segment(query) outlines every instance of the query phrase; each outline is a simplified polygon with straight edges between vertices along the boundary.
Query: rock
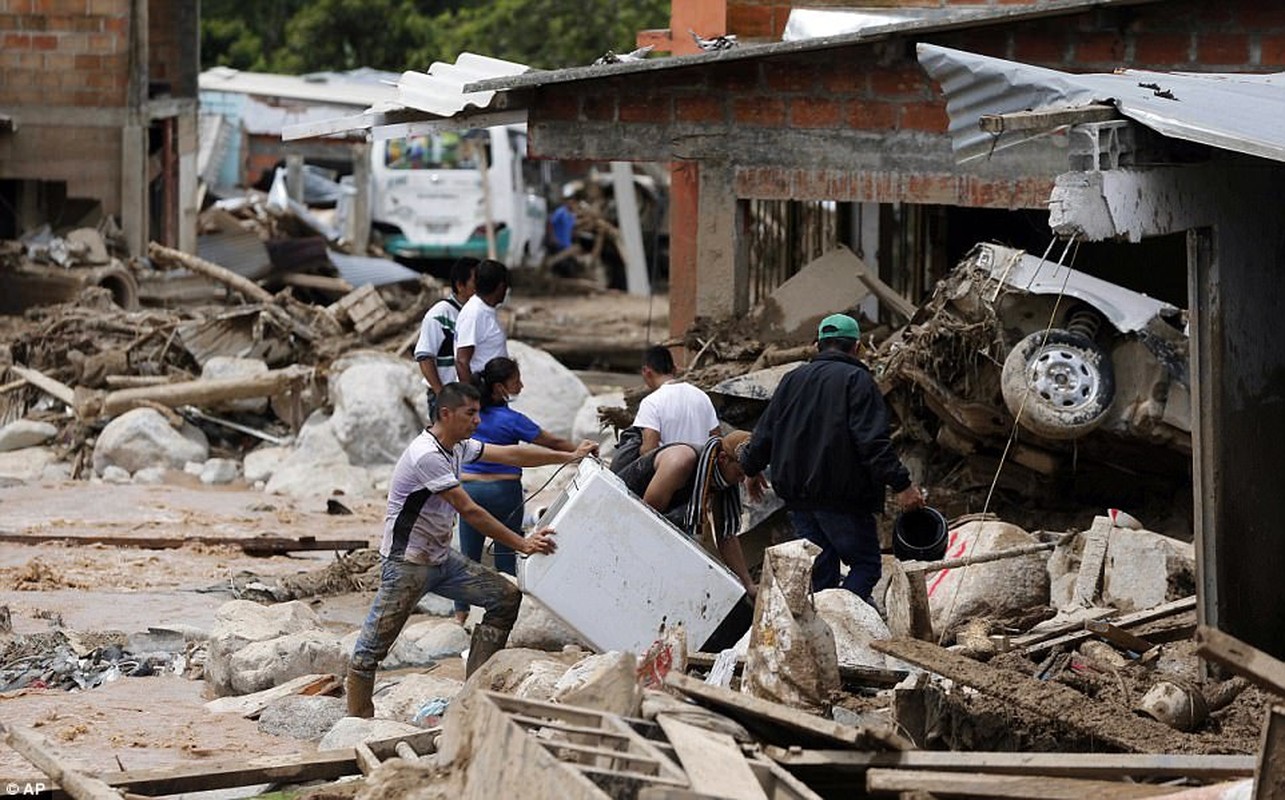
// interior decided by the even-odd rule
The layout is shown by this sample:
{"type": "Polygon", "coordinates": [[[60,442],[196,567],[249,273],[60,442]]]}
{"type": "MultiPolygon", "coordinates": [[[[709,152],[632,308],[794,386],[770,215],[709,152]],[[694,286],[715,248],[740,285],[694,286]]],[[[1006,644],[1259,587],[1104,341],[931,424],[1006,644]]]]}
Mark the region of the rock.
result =
{"type": "Polygon", "coordinates": [[[617,715],[633,717],[638,715],[642,698],[642,692],[637,679],[637,659],[632,653],[612,652],[587,656],[562,674],[555,684],[551,699],[556,702],[603,711],[617,715]]]}
{"type": "Polygon", "coordinates": [[[386,691],[377,691],[375,698],[376,716],[380,718],[392,719],[416,725],[415,719],[420,710],[428,703],[437,699],[449,701],[455,698],[462,690],[465,684],[461,681],[427,674],[411,674],[400,678],[396,684],[386,691]]]}
{"type": "Polygon", "coordinates": [[[817,593],[814,597],[817,613],[829,626],[834,635],[838,664],[842,667],[869,667],[881,669],[888,668],[886,656],[870,648],[869,642],[891,638],[890,630],[876,609],[846,589],[834,588],[817,593]]]}
{"type": "Polygon", "coordinates": [[[236,461],[228,459],[212,458],[205,463],[200,473],[200,481],[206,485],[221,485],[230,483],[238,477],[240,467],[236,461]]]}
{"type": "MultiPolygon", "coordinates": [[[[535,649],[510,647],[497,652],[465,682],[465,692],[475,689],[511,694],[535,672],[547,678],[548,693],[544,697],[551,696],[555,682],[571,666],[561,655],[553,656],[549,653],[535,649]]],[[[568,657],[578,661],[579,655],[568,657]]]]}
{"type": "Polygon", "coordinates": [[[132,480],[130,473],[126,470],[118,466],[112,465],[106,468],[101,475],[103,482],[111,484],[129,484],[132,480]]]}
{"type": "Polygon", "coordinates": [[[517,619],[509,639],[509,647],[534,648],[549,651],[560,651],[567,645],[588,646],[579,636],[532,597],[524,596],[517,619]]]}
{"type": "Polygon", "coordinates": [[[622,408],[626,405],[623,391],[618,390],[590,396],[585,399],[573,419],[571,440],[577,442],[583,439],[593,439],[599,442],[605,438],[614,440],[614,436],[610,436],[603,429],[599,419],[598,410],[599,406],[622,408]]]}
{"type": "Polygon", "coordinates": [[[148,467],[138,471],[134,474],[133,479],[136,484],[153,485],[164,484],[167,471],[166,467],[148,467]]]}
{"type": "MultiPolygon", "coordinates": [[[[1049,574],[1046,567],[1046,558],[1041,552],[1028,555],[934,573],[927,576],[929,603],[934,630],[939,634],[949,631],[969,618],[988,615],[1002,617],[1049,603],[1049,574]]],[[[947,554],[974,557],[997,551],[1038,543],[1035,537],[1017,526],[996,520],[970,522],[950,532],[947,554]]]]}
{"type": "Polygon", "coordinates": [[[258,729],[264,733],[307,741],[319,740],[341,719],[346,716],[346,704],[344,699],[337,697],[292,695],[275,701],[262,711],[258,723],[258,729]]]}
{"type": "Polygon", "coordinates": [[[407,445],[422,429],[426,415],[426,399],[421,376],[413,363],[381,354],[364,353],[356,356],[345,356],[332,367],[329,389],[334,412],[331,419],[335,436],[354,466],[395,463],[407,445]]]}
{"type": "Polygon", "coordinates": [[[322,628],[320,619],[312,609],[302,602],[296,601],[269,606],[263,606],[247,600],[233,600],[223,605],[217,610],[213,629],[210,633],[207,658],[205,666],[205,679],[217,697],[232,693],[233,674],[230,662],[234,654],[252,643],[267,641],[302,631],[318,631],[322,628]]]}
{"type": "MultiPolygon", "coordinates": [[[[270,370],[265,362],[258,359],[223,356],[215,356],[208,359],[202,367],[201,379],[241,378],[265,374],[270,370]]],[[[268,397],[257,397],[222,401],[210,409],[214,411],[241,412],[264,414],[268,409],[268,397]]]]}
{"type": "Polygon", "coordinates": [[[189,461],[183,465],[183,473],[199,478],[204,468],[204,461],[189,461]]]}
{"type": "Polygon", "coordinates": [[[49,423],[30,420],[20,419],[0,427],[0,452],[7,452],[42,445],[54,437],[58,431],[57,427],[49,423]]]}
{"type": "Polygon", "coordinates": [[[56,456],[53,450],[47,447],[29,447],[23,449],[0,453],[0,477],[13,479],[24,482],[29,482],[39,480],[46,469],[56,461],[56,456]]]}
{"type": "Polygon", "coordinates": [[[351,748],[360,743],[399,737],[421,732],[420,728],[404,723],[386,719],[365,719],[347,716],[340,719],[321,739],[317,745],[317,751],[323,751],[351,748]]]}
{"type": "Polygon", "coordinates": [[[245,455],[243,462],[243,471],[246,481],[252,484],[261,481],[268,481],[281,463],[293,452],[292,448],[281,446],[274,446],[268,445],[259,447],[245,455]]]}
{"type": "Polygon", "coordinates": [[[527,673],[520,683],[512,691],[513,696],[526,699],[545,701],[551,700],[556,690],[558,682],[568,670],[568,666],[561,662],[549,660],[537,660],[529,664],[527,673]]]}
{"type": "Polygon", "coordinates": [[[208,457],[209,447],[204,432],[188,423],[184,423],[180,432],[174,429],[160,412],[150,408],[137,408],[110,421],[99,436],[93,451],[93,465],[96,473],[102,475],[108,466],[118,466],[132,473],[148,467],[161,466],[180,469],[189,461],[204,462],[208,457]]]}
{"type": "Polygon", "coordinates": [[[434,593],[429,593],[422,596],[415,608],[415,613],[424,614],[439,617],[453,616],[454,612],[453,601],[434,593]]]}
{"type": "Polygon", "coordinates": [[[291,453],[282,460],[263,490],[270,494],[281,494],[304,500],[311,500],[328,497],[336,493],[359,497],[373,494],[367,470],[352,465],[346,453],[336,437],[329,417],[317,411],[305,424],[299,433],[296,445],[291,453]]]}
{"type": "Polygon", "coordinates": [[[382,668],[387,670],[411,667],[430,666],[440,659],[458,655],[469,646],[470,636],[462,627],[453,621],[439,620],[430,620],[409,625],[403,629],[382,664],[382,668]]]}
{"type": "Polygon", "coordinates": [[[57,483],[71,479],[71,465],[65,462],[54,462],[52,463],[46,463],[40,471],[39,480],[44,483],[57,483]]]}
{"type": "Polygon", "coordinates": [[[230,689],[233,694],[246,694],[270,688],[297,677],[317,673],[345,674],[348,658],[337,637],[323,630],[306,630],[271,639],[251,643],[233,653],[229,661],[230,689]]]}
{"type": "Polygon", "coordinates": [[[1103,602],[1124,612],[1148,609],[1168,601],[1194,595],[1196,591],[1194,545],[1149,531],[1112,528],[1109,535],[1102,590],[1103,602]]]}
{"type": "Polygon", "coordinates": [[[519,365],[525,387],[520,396],[510,404],[513,408],[525,414],[546,430],[558,436],[570,439],[577,414],[590,393],[579,378],[547,352],[521,342],[510,340],[507,345],[510,355],[519,365]]]}

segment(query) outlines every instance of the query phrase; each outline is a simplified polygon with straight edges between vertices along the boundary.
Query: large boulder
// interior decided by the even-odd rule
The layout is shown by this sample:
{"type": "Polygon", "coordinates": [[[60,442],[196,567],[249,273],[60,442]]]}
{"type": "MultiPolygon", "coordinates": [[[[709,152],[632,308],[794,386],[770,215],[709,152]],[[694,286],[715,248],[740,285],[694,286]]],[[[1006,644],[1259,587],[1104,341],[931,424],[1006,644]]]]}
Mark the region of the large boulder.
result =
{"type": "MultiPolygon", "coordinates": [[[[927,586],[933,629],[939,633],[954,629],[968,619],[981,616],[1003,617],[1048,604],[1050,583],[1045,554],[1036,553],[932,573],[927,576],[927,586]]],[[[951,531],[947,549],[947,557],[974,557],[1037,543],[1036,538],[1017,526],[997,520],[971,521],[951,531]]]]}
{"type": "Polygon", "coordinates": [[[436,701],[443,701],[447,704],[459,694],[465,685],[462,681],[428,674],[411,674],[401,677],[390,690],[378,692],[374,699],[377,717],[396,720],[412,724],[419,724],[416,719],[425,706],[436,701]]]}
{"type": "MultiPolygon", "coordinates": [[[[246,378],[266,374],[269,370],[267,364],[259,359],[224,356],[214,356],[207,360],[202,367],[201,379],[221,379],[246,378]]],[[[262,414],[267,412],[270,400],[266,397],[254,397],[222,401],[211,408],[216,411],[243,412],[262,414]]]]}
{"type": "Polygon", "coordinates": [[[558,436],[571,439],[576,416],[590,393],[579,378],[547,352],[516,341],[508,341],[509,354],[519,364],[524,385],[523,391],[510,405],[527,415],[544,429],[558,436]]]}
{"type": "Polygon", "coordinates": [[[839,587],[818,592],[814,597],[817,613],[829,626],[834,635],[838,663],[842,667],[868,667],[882,669],[888,667],[886,656],[870,648],[870,642],[888,639],[892,636],[888,626],[875,608],[850,591],[839,587]]]}
{"type": "Polygon", "coordinates": [[[388,670],[406,667],[421,667],[430,666],[441,659],[456,656],[469,647],[470,637],[464,628],[452,621],[436,619],[416,623],[404,627],[381,665],[388,670]]]}
{"type": "Polygon", "coordinates": [[[521,605],[518,616],[508,641],[509,646],[514,647],[539,649],[549,651],[560,651],[568,645],[589,647],[579,635],[531,596],[525,596],[521,605]]]}
{"type": "Polygon", "coordinates": [[[49,423],[32,420],[20,419],[9,423],[0,427],[0,452],[5,452],[43,445],[57,434],[57,427],[49,423]]]}
{"type": "Polygon", "coordinates": [[[1168,601],[1194,595],[1196,590],[1195,573],[1196,563],[1193,545],[1151,531],[1113,528],[1109,535],[1102,590],[1103,602],[1124,612],[1151,608],[1168,601]]]}
{"type": "Polygon", "coordinates": [[[389,739],[419,733],[421,729],[409,724],[389,719],[367,719],[345,716],[338,721],[319,741],[317,747],[318,751],[349,749],[360,743],[389,739]]]}
{"type": "Polygon", "coordinates": [[[42,479],[47,469],[53,465],[57,458],[52,448],[46,447],[29,447],[8,452],[0,452],[0,478],[10,479],[22,482],[30,482],[42,479]]]}
{"type": "Polygon", "coordinates": [[[624,408],[626,405],[623,391],[618,390],[587,397],[577,412],[573,422],[572,431],[572,440],[591,439],[599,441],[605,438],[614,440],[614,436],[607,436],[599,419],[599,407],[624,408]]]}
{"type": "Polygon", "coordinates": [[[334,411],[331,420],[335,436],[355,466],[395,463],[411,440],[422,430],[427,414],[426,398],[420,373],[412,362],[387,356],[363,352],[345,357],[335,363],[329,385],[330,397],[334,411]]]}
{"type": "Polygon", "coordinates": [[[492,656],[467,679],[463,693],[476,689],[516,695],[521,687],[523,692],[520,696],[536,699],[549,699],[558,680],[569,668],[571,664],[583,657],[583,651],[577,651],[573,654],[554,654],[527,648],[510,647],[501,650],[492,656]]]}
{"type": "Polygon", "coordinates": [[[603,711],[622,716],[633,717],[638,715],[642,698],[637,676],[638,662],[633,653],[612,651],[607,653],[586,656],[559,677],[553,688],[552,699],[556,702],[603,711]]]}
{"type": "Polygon", "coordinates": [[[231,662],[233,656],[252,643],[268,641],[303,631],[321,631],[322,625],[317,614],[306,604],[296,601],[269,606],[265,606],[246,600],[233,600],[222,605],[216,612],[215,623],[209,637],[207,659],[205,665],[205,679],[216,695],[222,696],[233,693],[233,670],[231,662]]]}
{"type": "Polygon", "coordinates": [[[369,474],[365,469],[353,465],[335,434],[331,418],[317,411],[305,424],[299,433],[296,445],[291,453],[279,462],[263,490],[268,493],[285,495],[300,499],[313,499],[338,494],[365,496],[374,494],[369,474]]]}
{"type": "Polygon", "coordinates": [[[295,451],[291,447],[263,445],[245,454],[243,461],[243,471],[246,481],[252,484],[262,481],[268,482],[281,464],[295,451]]]}
{"type": "Polygon", "coordinates": [[[257,727],[261,732],[276,736],[284,736],[305,741],[319,740],[341,719],[346,716],[346,705],[344,700],[336,697],[293,695],[274,701],[261,712],[257,727]]]}
{"type": "Polygon", "coordinates": [[[93,464],[95,472],[101,476],[108,466],[118,466],[131,473],[149,467],[160,466],[181,470],[188,462],[205,462],[209,455],[209,445],[204,433],[186,421],[179,430],[175,430],[161,413],[152,408],[139,408],[127,412],[108,423],[99,436],[93,451],[93,464]]]}
{"type": "Polygon", "coordinates": [[[231,693],[246,694],[270,688],[300,676],[321,673],[344,674],[349,660],[337,636],[323,630],[304,630],[268,640],[250,643],[232,654],[228,665],[231,693]]]}

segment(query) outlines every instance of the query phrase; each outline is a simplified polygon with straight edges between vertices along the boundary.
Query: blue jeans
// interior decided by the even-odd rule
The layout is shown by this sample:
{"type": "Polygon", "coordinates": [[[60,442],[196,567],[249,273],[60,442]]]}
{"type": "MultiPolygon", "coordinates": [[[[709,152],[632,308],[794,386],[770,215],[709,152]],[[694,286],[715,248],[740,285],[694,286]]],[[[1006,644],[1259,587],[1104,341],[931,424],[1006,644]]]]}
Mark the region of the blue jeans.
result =
{"type": "MultiPolygon", "coordinates": [[[[466,493],[480,506],[516,534],[522,536],[523,507],[523,492],[520,480],[498,480],[494,481],[463,481],[462,485],[466,493]]],[[[480,561],[485,543],[484,535],[461,518],[459,535],[461,552],[473,561],[480,561]]],[[[516,554],[512,549],[497,542],[493,546],[493,557],[496,570],[516,576],[516,554]]],[[[468,604],[457,601],[454,608],[458,612],[468,612],[468,604]]]]}
{"type": "Polygon", "coordinates": [[[516,620],[522,596],[516,586],[494,571],[451,550],[445,562],[438,565],[414,564],[401,559],[383,558],[380,587],[369,611],[354,649],[350,667],[353,672],[372,678],[421,598],[428,592],[487,609],[482,623],[503,632],[505,638],[516,620]]]}
{"type": "Polygon", "coordinates": [[[873,588],[881,576],[881,553],[874,516],[870,513],[815,510],[811,511],[792,511],[789,516],[797,534],[823,548],[813,565],[812,588],[814,592],[839,586],[839,566],[841,561],[849,567],[849,573],[842,583],[842,587],[856,594],[863,600],[870,604],[873,588]]]}

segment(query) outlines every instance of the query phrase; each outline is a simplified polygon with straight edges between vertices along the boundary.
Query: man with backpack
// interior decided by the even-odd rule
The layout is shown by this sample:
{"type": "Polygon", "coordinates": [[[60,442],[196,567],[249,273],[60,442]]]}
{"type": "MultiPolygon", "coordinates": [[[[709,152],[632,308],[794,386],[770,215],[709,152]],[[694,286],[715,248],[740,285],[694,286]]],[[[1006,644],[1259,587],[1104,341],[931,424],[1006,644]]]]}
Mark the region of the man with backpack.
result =
{"type": "Polygon", "coordinates": [[[434,304],[424,316],[414,352],[415,357],[427,386],[430,423],[436,416],[436,400],[444,385],[457,380],[455,365],[455,336],[456,324],[461,307],[474,295],[478,258],[463,257],[456,261],[451,270],[451,294],[434,304]]]}

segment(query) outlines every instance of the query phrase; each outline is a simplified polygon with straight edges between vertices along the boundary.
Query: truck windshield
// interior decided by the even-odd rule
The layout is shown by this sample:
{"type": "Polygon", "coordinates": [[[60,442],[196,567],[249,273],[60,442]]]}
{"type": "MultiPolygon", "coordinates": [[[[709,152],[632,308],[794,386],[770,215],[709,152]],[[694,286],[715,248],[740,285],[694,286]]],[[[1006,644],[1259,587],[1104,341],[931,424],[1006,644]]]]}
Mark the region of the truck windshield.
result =
{"type": "Polygon", "coordinates": [[[434,135],[420,135],[388,141],[384,159],[386,168],[396,170],[407,170],[476,169],[478,146],[485,146],[487,162],[490,163],[489,138],[484,131],[471,131],[463,135],[453,132],[446,132],[434,135]]]}

